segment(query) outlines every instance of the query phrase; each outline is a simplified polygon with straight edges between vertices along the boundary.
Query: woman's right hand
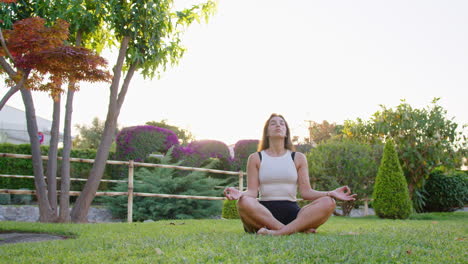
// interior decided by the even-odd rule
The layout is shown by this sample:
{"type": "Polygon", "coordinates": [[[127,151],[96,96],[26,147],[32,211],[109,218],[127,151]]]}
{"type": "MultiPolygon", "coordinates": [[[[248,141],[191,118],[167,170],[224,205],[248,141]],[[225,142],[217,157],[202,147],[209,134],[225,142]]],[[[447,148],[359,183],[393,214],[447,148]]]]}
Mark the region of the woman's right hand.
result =
{"type": "Polygon", "coordinates": [[[227,187],[226,189],[225,187],[224,193],[225,197],[229,200],[237,200],[241,197],[242,193],[242,192],[237,189],[233,187],[227,187]]]}

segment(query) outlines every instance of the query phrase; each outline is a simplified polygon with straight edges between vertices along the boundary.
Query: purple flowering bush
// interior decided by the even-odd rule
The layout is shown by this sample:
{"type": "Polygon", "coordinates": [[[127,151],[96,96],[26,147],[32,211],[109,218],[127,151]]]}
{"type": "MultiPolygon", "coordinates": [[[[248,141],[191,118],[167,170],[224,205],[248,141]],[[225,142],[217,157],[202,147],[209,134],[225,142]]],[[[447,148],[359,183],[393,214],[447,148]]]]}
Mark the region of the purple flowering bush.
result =
{"type": "MultiPolygon", "coordinates": [[[[179,161],[181,161],[181,166],[198,167],[204,167],[209,164],[215,161],[213,169],[224,170],[232,170],[232,159],[230,155],[228,146],[224,143],[220,141],[212,140],[201,140],[197,141],[194,141],[186,146],[180,146],[174,149],[174,158],[179,161]]],[[[226,179],[230,181],[232,180],[229,176],[222,174],[217,174],[209,173],[208,176],[213,178],[217,178],[226,179]]]]}
{"type": "Polygon", "coordinates": [[[163,128],[147,125],[128,127],[121,130],[117,136],[116,141],[116,158],[120,160],[132,160],[140,162],[144,161],[150,153],[157,152],[165,153],[173,146],[179,146],[179,141],[177,136],[173,131],[163,128]]]}
{"type": "Polygon", "coordinates": [[[241,170],[245,172],[246,170],[246,166],[249,155],[257,151],[259,140],[249,139],[251,140],[240,140],[235,144],[234,149],[234,162],[236,169],[237,170],[241,170]]]}

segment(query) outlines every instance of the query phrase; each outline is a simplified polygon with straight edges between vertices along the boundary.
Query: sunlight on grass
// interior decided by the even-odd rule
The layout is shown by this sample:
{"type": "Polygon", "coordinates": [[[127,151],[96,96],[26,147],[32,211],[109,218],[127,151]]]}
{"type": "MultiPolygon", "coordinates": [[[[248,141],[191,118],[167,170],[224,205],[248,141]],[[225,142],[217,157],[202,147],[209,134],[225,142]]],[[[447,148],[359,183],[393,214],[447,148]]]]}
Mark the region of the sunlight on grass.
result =
{"type": "Polygon", "coordinates": [[[461,212],[446,214],[427,214],[412,216],[413,220],[383,220],[376,217],[354,218],[333,217],[320,229],[318,234],[298,234],[282,237],[270,237],[244,234],[240,220],[169,220],[150,223],[69,224],[50,224],[15,222],[0,222],[0,231],[45,232],[73,237],[73,239],[35,243],[11,244],[0,246],[0,263],[424,263],[467,263],[466,242],[468,235],[468,213],[461,212]]]}

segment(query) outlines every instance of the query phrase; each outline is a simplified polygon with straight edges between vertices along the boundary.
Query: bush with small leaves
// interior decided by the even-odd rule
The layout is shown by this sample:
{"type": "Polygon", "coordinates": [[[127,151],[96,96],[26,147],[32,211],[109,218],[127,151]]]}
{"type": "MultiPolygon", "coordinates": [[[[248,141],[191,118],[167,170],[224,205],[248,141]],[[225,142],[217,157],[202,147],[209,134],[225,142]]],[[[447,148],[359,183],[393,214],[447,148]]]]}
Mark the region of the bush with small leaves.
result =
{"type": "Polygon", "coordinates": [[[435,170],[437,171],[432,172],[424,187],[426,198],[424,207],[424,211],[429,212],[450,212],[464,207],[464,205],[468,203],[468,174],[461,172],[454,172],[445,174],[441,171],[435,170]]]}

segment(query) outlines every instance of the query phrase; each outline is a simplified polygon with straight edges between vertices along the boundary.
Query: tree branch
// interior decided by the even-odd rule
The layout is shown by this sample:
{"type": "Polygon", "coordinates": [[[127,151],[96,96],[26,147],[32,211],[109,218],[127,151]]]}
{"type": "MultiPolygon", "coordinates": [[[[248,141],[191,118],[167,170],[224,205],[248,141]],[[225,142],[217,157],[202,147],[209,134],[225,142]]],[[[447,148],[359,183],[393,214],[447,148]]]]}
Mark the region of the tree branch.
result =
{"type": "Polygon", "coordinates": [[[11,97],[12,96],[18,91],[22,88],[27,79],[29,75],[29,71],[25,72],[20,81],[14,86],[10,88],[10,89],[4,96],[0,102],[0,110],[2,110],[4,106],[11,97]]]}
{"type": "Polygon", "coordinates": [[[121,107],[125,98],[131,80],[137,68],[138,64],[137,62],[131,64],[124,79],[124,80],[121,91],[119,93],[117,100],[117,115],[119,115],[121,107]]]}
{"type": "Polygon", "coordinates": [[[13,63],[14,61],[13,57],[9,51],[6,45],[5,40],[3,36],[2,30],[0,28],[0,42],[7,55],[13,63]]]}
{"type": "Polygon", "coordinates": [[[17,72],[14,71],[14,70],[5,59],[4,57],[0,57],[0,65],[7,73],[11,79],[14,79],[15,75],[16,77],[17,72]]]}

